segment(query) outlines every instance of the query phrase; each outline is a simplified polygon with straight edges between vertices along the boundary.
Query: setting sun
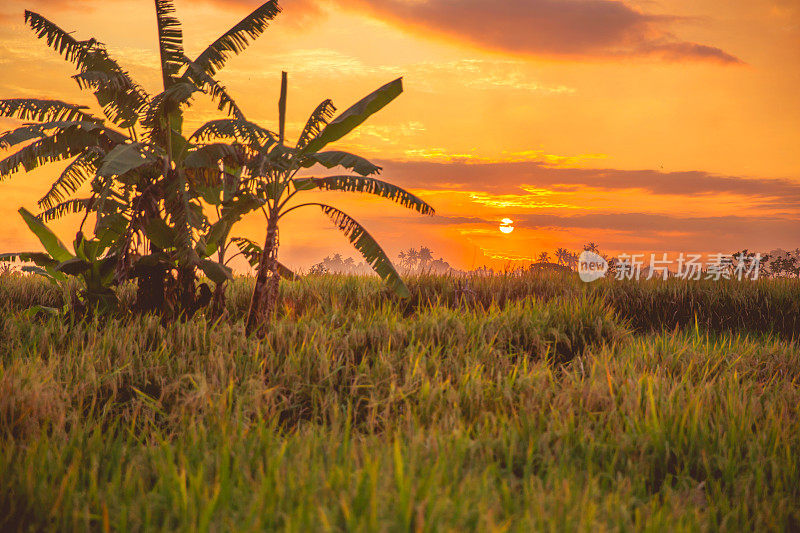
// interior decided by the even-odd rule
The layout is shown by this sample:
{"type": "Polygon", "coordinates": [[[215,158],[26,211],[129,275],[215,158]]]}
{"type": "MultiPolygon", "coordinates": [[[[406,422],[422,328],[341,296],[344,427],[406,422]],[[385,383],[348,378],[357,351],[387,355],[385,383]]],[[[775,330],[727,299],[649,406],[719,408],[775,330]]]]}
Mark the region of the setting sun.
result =
{"type": "Polygon", "coordinates": [[[513,232],[514,228],[513,224],[513,220],[509,218],[505,218],[501,221],[502,223],[499,227],[500,231],[505,234],[509,234],[509,233],[513,232]]]}

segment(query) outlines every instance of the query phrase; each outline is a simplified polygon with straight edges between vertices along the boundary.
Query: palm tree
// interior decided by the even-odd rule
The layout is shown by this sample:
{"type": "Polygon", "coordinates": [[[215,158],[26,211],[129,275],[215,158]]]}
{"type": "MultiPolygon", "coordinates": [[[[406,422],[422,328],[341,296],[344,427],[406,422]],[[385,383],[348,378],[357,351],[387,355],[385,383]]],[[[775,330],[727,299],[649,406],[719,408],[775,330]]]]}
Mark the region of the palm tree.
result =
{"type": "MultiPolygon", "coordinates": [[[[312,113],[297,142],[292,146],[286,145],[285,132],[287,88],[287,75],[283,72],[279,102],[279,133],[276,139],[262,147],[251,146],[256,153],[244,162],[247,175],[247,185],[253,192],[254,197],[242,197],[243,202],[257,199],[258,208],[266,215],[266,236],[257,265],[256,282],[249,309],[246,330],[248,334],[259,330],[275,306],[278,294],[279,275],[278,250],[279,221],[288,214],[305,207],[318,207],[348,239],[370,265],[399,296],[405,297],[410,294],[385,252],[361,224],[342,211],[328,204],[317,202],[293,203],[297,195],[309,190],[362,192],[383,197],[423,214],[434,214],[433,208],[417,197],[401,188],[374,177],[381,169],[360,156],[340,151],[320,151],[327,145],[340,139],[393,100],[402,92],[402,79],[396,79],[373,92],[332,120],[335,108],[331,100],[324,100],[312,113]],[[298,171],[320,165],[326,168],[343,167],[355,173],[322,177],[297,177],[298,171]]],[[[213,151],[214,145],[199,149],[213,151]]]]}
{"type": "Polygon", "coordinates": [[[109,56],[103,44],[95,39],[79,40],[38,13],[25,11],[25,20],[38,36],[79,70],[74,78],[81,88],[92,90],[108,122],[89,113],[86,107],[56,100],[10,99],[0,101],[0,116],[34,121],[1,136],[0,147],[8,148],[27,141],[34,141],[0,162],[0,179],[23,169],[27,171],[50,162],[73,159],[39,202],[42,222],[73,213],[84,213],[79,236],[90,213],[95,214],[95,240],[114,235],[107,256],[116,258],[118,279],[138,278],[137,307],[143,311],[163,310],[169,270],[177,271],[178,308],[188,313],[198,305],[195,289],[196,267],[202,269],[219,287],[231,274],[220,262],[208,259],[225,242],[231,224],[246,210],[239,200],[237,179],[220,170],[217,160],[198,150],[196,140],[234,141],[217,143],[217,152],[227,158],[254,145],[262,146],[275,135],[247,121],[238,106],[214,76],[232,55],[238,54],[263,32],[280,10],[276,0],[267,1],[212,43],[193,61],[185,56],[182,43],[182,30],[171,0],[155,0],[163,89],[152,96],[109,56]],[[188,138],[183,136],[183,114],[195,92],[207,93],[230,118],[209,122],[188,138]],[[208,200],[221,192],[224,198],[216,203],[218,220],[213,224],[205,214],[200,199],[208,200]],[[81,199],[73,195],[88,181],[92,194],[81,199]]]}
{"type": "Polygon", "coordinates": [[[420,272],[424,272],[429,264],[429,263],[433,261],[433,254],[430,248],[424,246],[420,248],[418,253],[419,269],[420,272]]]}
{"type": "Polygon", "coordinates": [[[561,265],[565,265],[567,264],[569,252],[565,249],[560,247],[555,252],[557,260],[557,264],[561,265]]]}
{"type": "Polygon", "coordinates": [[[570,269],[575,270],[577,269],[579,258],[578,254],[571,252],[567,252],[566,259],[566,264],[570,269]]]}
{"type": "Polygon", "coordinates": [[[584,251],[587,251],[595,253],[599,253],[599,249],[596,243],[592,242],[590,242],[585,245],[584,246],[584,251]]]}
{"type": "Polygon", "coordinates": [[[419,260],[419,252],[415,248],[411,247],[406,251],[407,265],[408,270],[416,270],[419,260]]]}
{"type": "Polygon", "coordinates": [[[541,252],[537,258],[537,262],[542,263],[548,263],[550,258],[548,252],[541,252]]]}

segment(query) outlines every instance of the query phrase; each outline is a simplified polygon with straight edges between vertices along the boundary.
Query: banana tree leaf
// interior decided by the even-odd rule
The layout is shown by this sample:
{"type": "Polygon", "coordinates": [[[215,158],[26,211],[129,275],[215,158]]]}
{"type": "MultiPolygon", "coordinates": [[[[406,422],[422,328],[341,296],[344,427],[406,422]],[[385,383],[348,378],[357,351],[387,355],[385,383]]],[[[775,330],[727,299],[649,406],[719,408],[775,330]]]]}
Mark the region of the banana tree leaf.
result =
{"type": "Polygon", "coordinates": [[[42,222],[31,213],[24,208],[20,208],[19,212],[32,232],[35,234],[45,249],[50,255],[54,259],[60,263],[74,257],[56,235],[42,222]]]}
{"type": "Polygon", "coordinates": [[[188,215],[188,221],[191,226],[195,228],[201,228],[207,224],[207,218],[204,213],[202,207],[199,203],[190,202],[188,206],[189,208],[187,213],[188,215]]]}
{"type": "Polygon", "coordinates": [[[218,248],[220,243],[230,230],[231,224],[226,219],[220,219],[211,226],[205,238],[206,244],[206,255],[212,255],[218,248]]]}
{"type": "Polygon", "coordinates": [[[100,284],[107,287],[113,280],[116,273],[116,269],[119,258],[118,254],[109,256],[101,260],[99,269],[100,279],[100,284]]]}
{"type": "Polygon", "coordinates": [[[247,260],[251,267],[254,267],[258,265],[261,256],[263,252],[262,248],[252,240],[242,237],[233,237],[231,240],[239,249],[241,253],[247,260]]]}
{"type": "Polygon", "coordinates": [[[208,204],[216,206],[220,205],[222,201],[223,183],[208,186],[202,185],[195,185],[194,188],[203,200],[207,202],[208,204]]]}
{"type": "Polygon", "coordinates": [[[91,263],[81,258],[76,257],[60,263],[55,267],[56,270],[65,274],[75,276],[88,271],[91,267],[91,263]]]}
{"type": "Polygon", "coordinates": [[[26,318],[30,319],[34,318],[39,314],[50,317],[54,318],[58,318],[61,314],[61,310],[58,308],[47,306],[38,305],[34,305],[24,311],[23,314],[26,318]]]}
{"type": "Polygon", "coordinates": [[[410,292],[404,283],[386,254],[374,238],[354,219],[345,213],[331,206],[323,204],[318,204],[324,212],[345,235],[353,246],[359,251],[366,261],[397,295],[403,298],[410,297],[410,292]]]}
{"type": "Polygon", "coordinates": [[[317,178],[300,178],[292,181],[299,190],[307,190],[315,187],[324,190],[366,193],[382,197],[425,215],[432,215],[436,213],[431,206],[416,196],[397,186],[379,179],[361,176],[340,175],[317,178]]]}
{"type": "Polygon", "coordinates": [[[24,266],[20,268],[22,272],[30,273],[38,275],[45,277],[50,277],[50,274],[43,268],[36,266],[24,266]]]}
{"type": "Polygon", "coordinates": [[[398,78],[378,89],[349,108],[328,124],[320,135],[311,140],[301,152],[302,154],[315,153],[331,142],[335,142],[357,127],[373,114],[380,110],[402,93],[402,78],[398,78]]]}
{"type": "Polygon", "coordinates": [[[314,178],[293,178],[292,183],[297,190],[309,190],[316,189],[318,186],[314,178]]]}
{"type": "Polygon", "coordinates": [[[281,277],[290,281],[297,281],[302,278],[280,262],[277,261],[278,273],[281,277]]]}
{"type": "Polygon", "coordinates": [[[176,237],[174,229],[169,226],[161,218],[152,218],[144,228],[145,236],[158,247],[162,249],[168,249],[174,247],[174,242],[176,237]]]}
{"type": "Polygon", "coordinates": [[[87,239],[83,238],[81,233],[80,237],[74,241],[74,249],[78,258],[91,262],[95,260],[102,252],[99,247],[100,245],[100,241],[96,239],[87,239]]]}
{"type": "Polygon", "coordinates": [[[87,289],[85,294],[93,301],[112,308],[115,307],[118,302],[116,294],[111,288],[99,286],[91,287],[87,289]]]}
{"type": "Polygon", "coordinates": [[[244,215],[264,205],[266,201],[251,195],[243,195],[229,202],[224,202],[221,211],[222,217],[230,222],[236,222],[244,215]]]}
{"type": "Polygon", "coordinates": [[[188,153],[184,161],[185,168],[216,168],[220,160],[227,157],[239,160],[239,152],[233,146],[222,143],[214,143],[204,146],[195,148],[188,153]]]}
{"type": "Polygon", "coordinates": [[[95,234],[99,240],[100,253],[111,245],[115,240],[124,236],[128,226],[129,221],[125,216],[120,213],[115,213],[99,217],[95,229],[95,234]]]}
{"type": "Polygon", "coordinates": [[[382,167],[375,165],[363,157],[343,151],[326,151],[306,155],[302,166],[308,168],[316,164],[320,164],[328,169],[340,166],[347,168],[363,176],[367,176],[380,173],[382,167]]]}
{"type": "Polygon", "coordinates": [[[167,268],[171,267],[173,264],[168,255],[162,252],[158,252],[145,255],[139,258],[134,264],[134,269],[161,266],[167,268]]]}
{"type": "Polygon", "coordinates": [[[232,271],[229,267],[223,265],[215,261],[207,259],[203,259],[198,262],[199,267],[215,284],[221,284],[233,278],[232,271]]]}
{"type": "MultiPolygon", "coordinates": [[[[249,239],[241,237],[235,237],[230,240],[236,244],[243,256],[247,259],[249,264],[253,267],[257,266],[260,260],[262,253],[262,248],[256,243],[249,239]]],[[[278,273],[281,277],[290,281],[296,281],[302,278],[280,262],[277,262],[278,269],[278,273]]]]}
{"type": "Polygon", "coordinates": [[[98,171],[98,176],[105,177],[119,176],[148,164],[155,162],[159,158],[150,150],[145,150],[141,143],[133,143],[119,145],[114,148],[103,158],[102,163],[98,171]]]}
{"type": "Polygon", "coordinates": [[[21,271],[42,276],[52,284],[58,287],[58,283],[66,280],[67,276],[50,266],[43,268],[36,266],[22,266],[21,271]]]}
{"type": "Polygon", "coordinates": [[[45,266],[54,266],[58,264],[58,261],[54,260],[49,254],[41,252],[22,252],[18,253],[6,253],[0,254],[0,262],[11,262],[15,261],[28,262],[32,262],[40,267],[45,266]]]}

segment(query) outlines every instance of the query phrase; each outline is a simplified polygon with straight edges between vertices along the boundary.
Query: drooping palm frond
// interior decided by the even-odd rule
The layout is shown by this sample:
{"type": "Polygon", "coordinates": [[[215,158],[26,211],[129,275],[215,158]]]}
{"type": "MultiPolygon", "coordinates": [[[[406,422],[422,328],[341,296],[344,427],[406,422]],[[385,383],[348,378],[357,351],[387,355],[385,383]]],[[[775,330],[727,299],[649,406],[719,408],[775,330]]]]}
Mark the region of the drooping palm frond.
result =
{"type": "Polygon", "coordinates": [[[104,87],[108,89],[121,90],[126,89],[129,85],[128,81],[125,76],[117,72],[112,71],[94,70],[88,70],[72,76],[76,81],[81,89],[93,89],[99,87],[104,87]]]}
{"type": "Polygon", "coordinates": [[[70,214],[82,213],[91,208],[94,201],[92,198],[81,198],[79,199],[70,199],[60,203],[53,205],[38,215],[36,217],[44,222],[48,222],[52,220],[58,219],[70,214]]]}
{"type": "Polygon", "coordinates": [[[245,120],[233,119],[220,119],[207,122],[199,128],[190,136],[189,140],[205,141],[221,139],[233,139],[254,146],[261,147],[268,146],[276,142],[276,135],[272,132],[253,123],[245,120]]]}
{"type": "Polygon", "coordinates": [[[47,192],[38,202],[39,207],[48,209],[52,208],[58,203],[64,201],[67,196],[76,192],[81,185],[93,177],[98,169],[98,161],[102,155],[102,150],[98,147],[94,147],[81,154],[67,166],[56,181],[55,181],[47,192]]]}
{"type": "Polygon", "coordinates": [[[116,146],[102,157],[97,163],[100,167],[97,171],[97,176],[109,178],[116,176],[122,176],[129,172],[160,161],[163,152],[157,146],[134,142],[127,144],[120,144],[116,146]]]}
{"type": "Polygon", "coordinates": [[[315,137],[320,134],[323,129],[334,115],[336,108],[331,99],[326,99],[317,106],[310,116],[301,134],[298,139],[296,146],[297,151],[305,148],[308,143],[315,137]]]}
{"type": "MultiPolygon", "coordinates": [[[[253,241],[249,239],[241,237],[234,237],[230,239],[237,247],[240,251],[241,255],[243,255],[252,268],[257,266],[263,253],[263,248],[253,241]]],[[[296,274],[290,269],[281,263],[277,261],[278,273],[282,278],[292,281],[300,280],[300,276],[296,274]]]]}
{"type": "Polygon", "coordinates": [[[425,215],[432,215],[436,213],[431,206],[416,196],[393,184],[378,179],[360,176],[353,176],[344,175],[318,178],[301,178],[293,180],[298,189],[303,189],[315,187],[324,190],[358,192],[376,195],[391,200],[396,203],[425,215]]]}
{"type": "Polygon", "coordinates": [[[345,235],[353,246],[361,253],[365,260],[393,291],[401,297],[409,297],[410,293],[385,252],[367,230],[354,219],[345,213],[331,206],[324,204],[318,204],[322,210],[345,235]]]}
{"type": "Polygon", "coordinates": [[[218,109],[221,111],[226,111],[228,115],[240,120],[245,120],[244,114],[233,99],[228,93],[226,88],[214,78],[205,72],[194,63],[184,56],[184,61],[187,66],[187,72],[191,72],[191,79],[200,89],[211,97],[213,101],[218,102],[218,109]]]}
{"type": "MultiPolygon", "coordinates": [[[[260,36],[265,30],[270,22],[281,10],[276,0],[271,0],[261,5],[206,48],[197,58],[194,62],[198,68],[210,76],[214,75],[218,70],[222,68],[229,57],[237,54],[246,49],[250,42],[260,36]]],[[[189,76],[193,75],[187,72],[189,76]]]]}
{"type": "Polygon", "coordinates": [[[243,237],[231,237],[231,242],[235,244],[240,251],[252,268],[258,265],[263,251],[262,247],[253,241],[243,237]]]}
{"type": "Polygon", "coordinates": [[[25,21],[32,29],[36,34],[38,38],[44,38],[49,46],[55,50],[68,61],[78,66],[84,59],[88,47],[93,44],[94,39],[87,41],[79,41],[55,24],[39,14],[28,10],[24,13],[25,21]]]}
{"type": "Polygon", "coordinates": [[[181,23],[173,14],[175,10],[172,0],[155,0],[156,13],[163,84],[165,90],[169,89],[176,81],[176,77],[183,64],[184,51],[183,49],[181,23]]]}
{"type": "Polygon", "coordinates": [[[18,144],[34,139],[46,137],[48,133],[54,130],[62,130],[73,126],[80,127],[86,131],[94,131],[102,128],[101,123],[93,122],[59,121],[51,122],[28,124],[10,131],[0,134],[0,149],[7,149],[18,144]]]}
{"type": "Polygon", "coordinates": [[[79,71],[75,78],[80,88],[93,90],[98,101],[107,117],[122,128],[132,127],[138,119],[138,111],[148,99],[147,93],[131,79],[128,73],[114,60],[109,56],[104,46],[93,38],[85,41],[79,41],[58,26],[39,14],[29,11],[25,11],[25,22],[32,28],[39,38],[44,38],[48,44],[68,61],[74,64],[79,71]]]}
{"type": "Polygon", "coordinates": [[[45,137],[46,135],[43,129],[37,125],[31,125],[29,124],[0,134],[0,149],[7,149],[17,144],[37,138],[45,137]]]}
{"type": "MultiPolygon", "coordinates": [[[[0,262],[13,262],[17,261],[22,262],[32,262],[39,266],[55,267],[59,262],[55,260],[48,254],[44,252],[13,252],[9,253],[4,253],[0,254],[0,262]]],[[[25,267],[23,267],[23,271],[25,271],[25,267]]]]}
{"type": "Polygon", "coordinates": [[[192,84],[185,82],[179,82],[173,84],[166,90],[152,98],[143,110],[141,124],[147,131],[150,142],[164,144],[166,141],[167,117],[175,112],[180,111],[183,106],[189,102],[193,94],[200,90],[192,84]]]}
{"type": "Polygon", "coordinates": [[[0,100],[0,116],[38,122],[67,121],[101,122],[103,121],[82,110],[89,108],[87,106],[75,105],[58,100],[50,100],[22,98],[0,100]]]}
{"type": "Polygon", "coordinates": [[[111,59],[103,60],[97,69],[87,71],[81,74],[74,76],[80,88],[92,90],[106,117],[121,128],[131,128],[139,121],[139,112],[150,99],[143,89],[130,80],[126,72],[120,68],[111,59]]]}
{"type": "Polygon", "coordinates": [[[22,168],[29,171],[41,165],[74,157],[99,144],[99,136],[96,132],[85,130],[79,127],[71,126],[49,136],[40,139],[28,145],[6,158],[0,161],[0,178],[5,177],[18,171],[22,168]]]}
{"type": "Polygon", "coordinates": [[[380,173],[382,168],[372,163],[363,157],[343,151],[326,151],[303,155],[302,166],[308,168],[316,164],[320,164],[328,169],[340,166],[349,169],[363,176],[367,176],[380,173]]]}
{"type": "Polygon", "coordinates": [[[232,145],[221,143],[213,143],[193,149],[189,152],[184,160],[184,165],[188,168],[217,168],[220,161],[224,160],[228,162],[237,163],[240,167],[244,162],[243,146],[232,145]]]}

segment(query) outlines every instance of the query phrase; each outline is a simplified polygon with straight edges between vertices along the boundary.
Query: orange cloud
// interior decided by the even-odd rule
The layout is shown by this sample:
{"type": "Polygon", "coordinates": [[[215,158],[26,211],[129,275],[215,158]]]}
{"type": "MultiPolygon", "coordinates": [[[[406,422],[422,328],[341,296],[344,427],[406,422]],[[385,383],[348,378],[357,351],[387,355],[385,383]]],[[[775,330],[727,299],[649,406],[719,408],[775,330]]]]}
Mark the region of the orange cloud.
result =
{"type": "MultiPolygon", "coordinates": [[[[676,37],[670,28],[688,18],[674,15],[655,15],[640,10],[620,0],[311,0],[282,0],[283,18],[290,18],[289,23],[302,27],[319,23],[330,11],[342,8],[369,13],[379,19],[426,34],[454,39],[492,50],[521,55],[578,59],[610,59],[624,57],[650,57],[668,61],[708,61],[726,64],[743,63],[739,58],[715,46],[685,41],[676,37]]],[[[209,3],[244,11],[255,8],[260,0],[205,0],[209,3]]],[[[38,0],[42,4],[64,5],[65,0],[38,0]]]]}
{"type": "Polygon", "coordinates": [[[384,19],[403,25],[468,42],[490,49],[517,54],[579,58],[609,58],[629,56],[649,56],[671,61],[703,60],[729,64],[741,63],[740,59],[716,47],[678,40],[668,28],[683,19],[681,17],[648,14],[617,0],[497,0],[490,2],[483,0],[337,0],[339,4],[364,10],[384,19]]]}

